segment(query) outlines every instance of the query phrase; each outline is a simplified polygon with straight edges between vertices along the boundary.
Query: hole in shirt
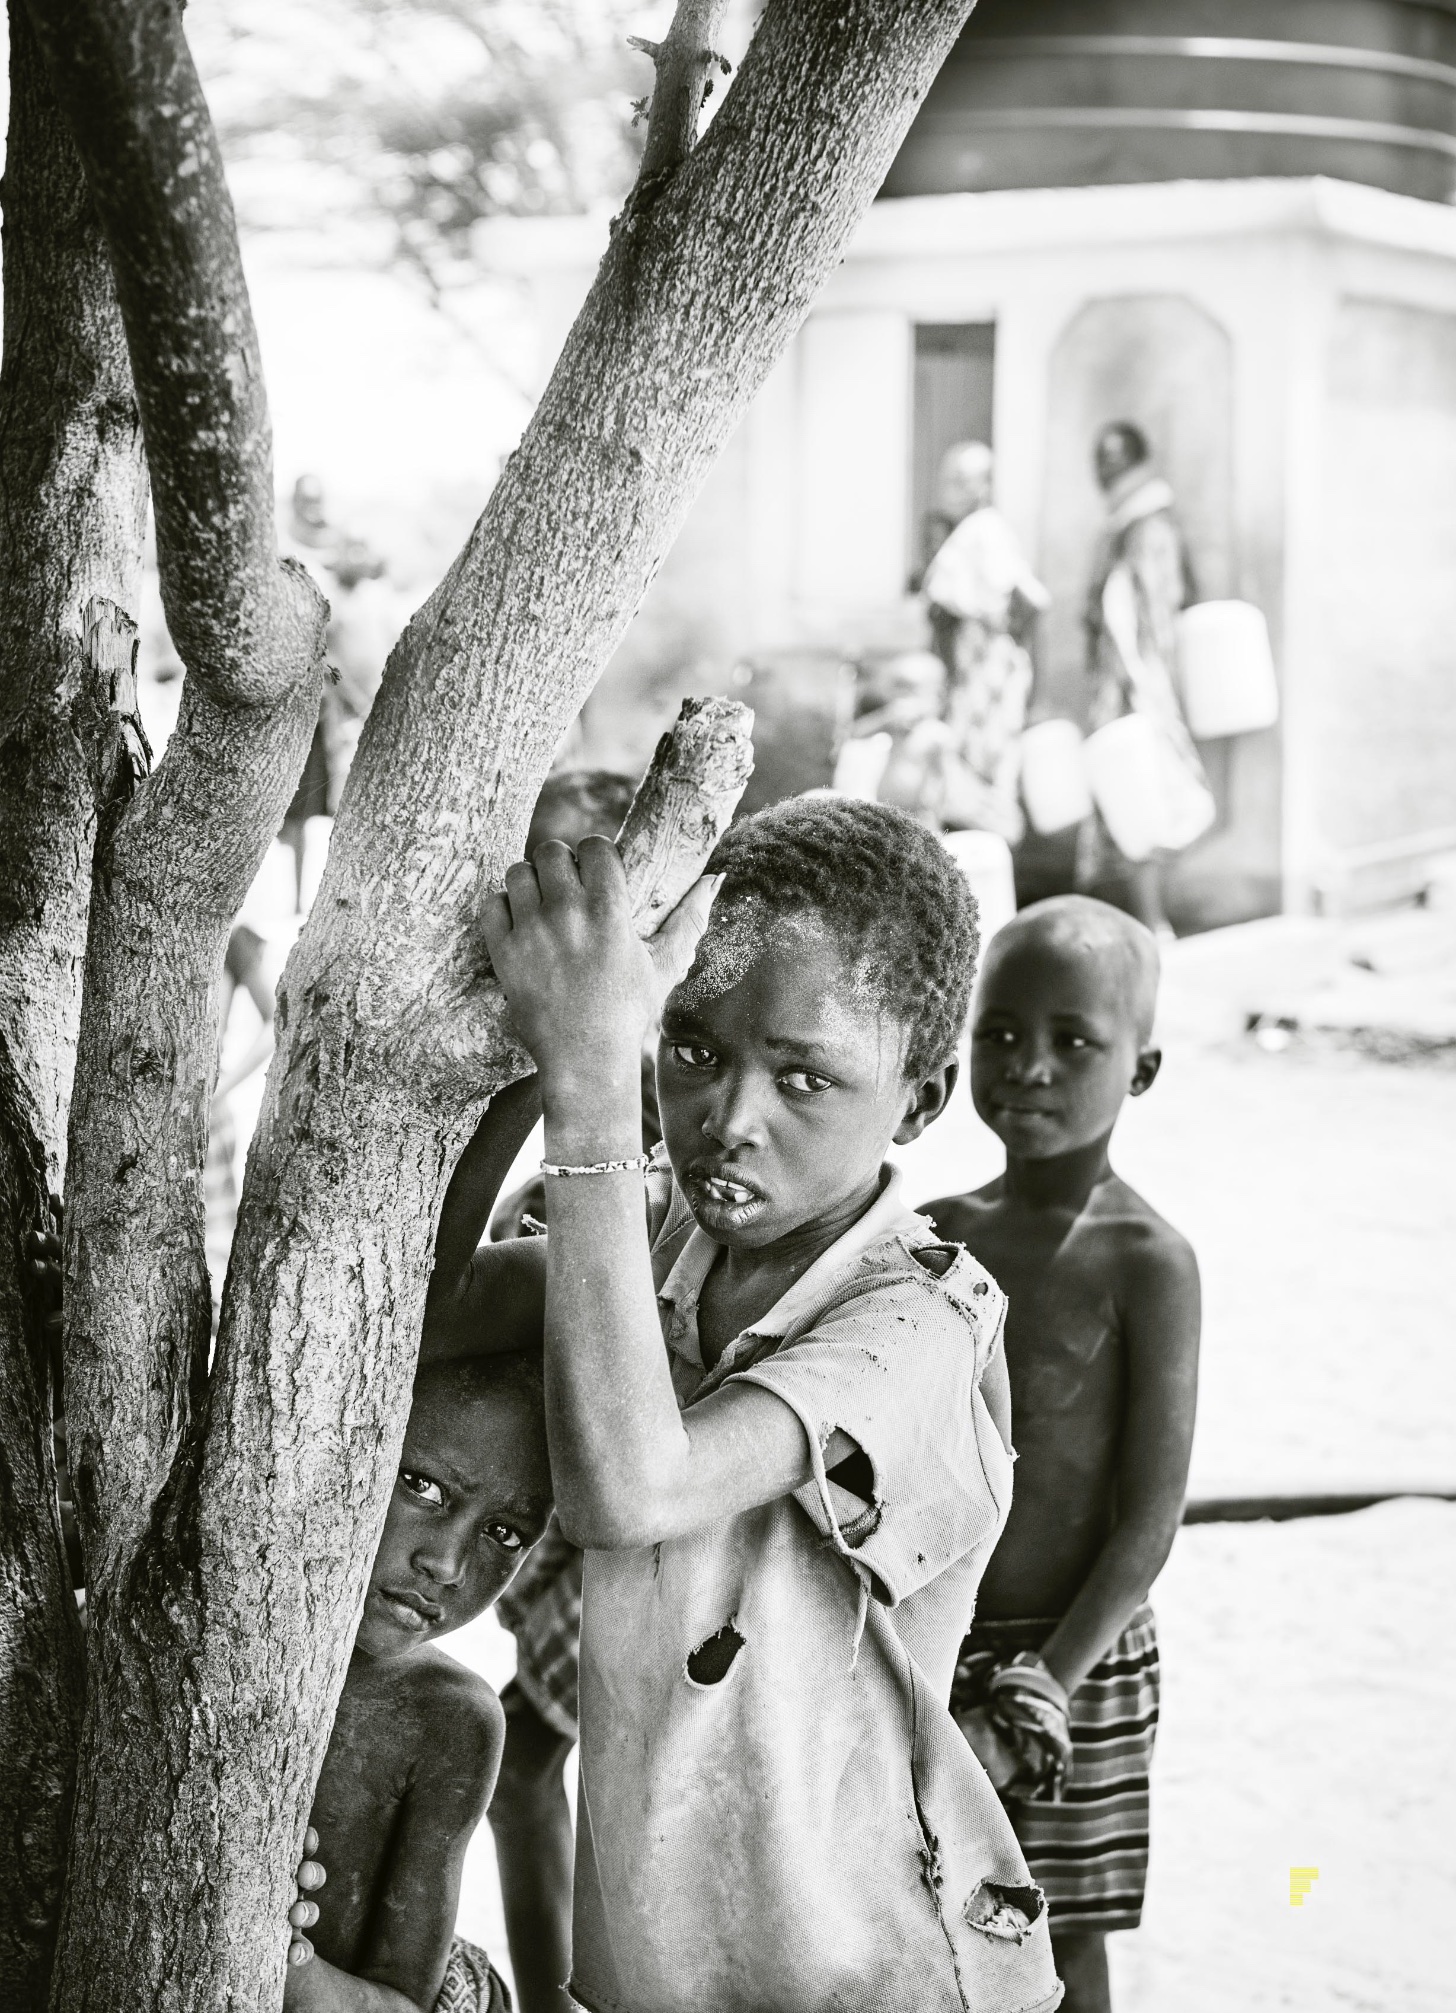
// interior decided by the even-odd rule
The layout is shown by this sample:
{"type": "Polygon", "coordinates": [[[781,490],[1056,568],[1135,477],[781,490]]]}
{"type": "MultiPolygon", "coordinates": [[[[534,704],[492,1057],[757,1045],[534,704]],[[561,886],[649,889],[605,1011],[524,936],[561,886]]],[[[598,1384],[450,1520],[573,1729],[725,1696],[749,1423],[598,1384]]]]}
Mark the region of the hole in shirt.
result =
{"type": "Polygon", "coordinates": [[[825,1455],[840,1455],[831,1466],[826,1466],[826,1480],[848,1501],[831,1498],[843,1538],[850,1547],[857,1548],[878,1530],[883,1514],[883,1504],[879,1494],[876,1472],[870,1455],[843,1429],[837,1429],[829,1436],[825,1455]]]}
{"type": "Polygon", "coordinates": [[[688,1679],[698,1686],[707,1687],[722,1683],[745,1641],[730,1620],[714,1634],[703,1641],[688,1656],[685,1668],[688,1679]]]}
{"type": "Polygon", "coordinates": [[[938,1245],[927,1245],[916,1248],[912,1254],[918,1264],[938,1278],[944,1278],[961,1254],[963,1246],[942,1244],[938,1245]]]}
{"type": "Polygon", "coordinates": [[[875,1477],[873,1463],[862,1448],[855,1444],[852,1451],[826,1472],[827,1479],[868,1504],[874,1501],[875,1477]]]}
{"type": "Polygon", "coordinates": [[[992,1938],[1021,1944],[1029,1936],[1045,1910],[1045,1898],[1037,1886],[1009,1886],[987,1880],[978,1886],[965,1906],[964,1914],[969,1925],[992,1938]]]}

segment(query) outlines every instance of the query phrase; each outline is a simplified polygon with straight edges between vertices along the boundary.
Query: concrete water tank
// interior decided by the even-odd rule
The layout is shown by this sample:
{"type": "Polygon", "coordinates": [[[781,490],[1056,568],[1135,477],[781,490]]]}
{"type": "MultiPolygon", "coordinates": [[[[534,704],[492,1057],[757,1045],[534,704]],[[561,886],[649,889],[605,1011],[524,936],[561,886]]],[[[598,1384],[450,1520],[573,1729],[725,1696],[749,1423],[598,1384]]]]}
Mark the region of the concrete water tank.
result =
{"type": "Polygon", "coordinates": [[[1456,193],[1456,0],[981,0],[921,109],[882,192],[889,197],[1009,188],[1280,176],[1327,176],[1443,202],[1456,193]]]}

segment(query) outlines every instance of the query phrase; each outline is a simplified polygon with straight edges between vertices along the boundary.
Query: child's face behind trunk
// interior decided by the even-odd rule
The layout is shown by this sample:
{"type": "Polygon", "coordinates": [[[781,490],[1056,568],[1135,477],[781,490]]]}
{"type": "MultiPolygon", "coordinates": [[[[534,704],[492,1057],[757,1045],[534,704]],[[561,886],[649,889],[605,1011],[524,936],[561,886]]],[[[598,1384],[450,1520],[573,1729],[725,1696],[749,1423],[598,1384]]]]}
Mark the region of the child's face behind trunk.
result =
{"type": "Polygon", "coordinates": [[[693,972],[666,1002],[658,1057],[658,1089],[664,1138],[677,1179],[698,1223],[717,1243],[756,1251],[819,1225],[852,1222],[874,1196],[889,1141],[915,1136],[944,1101],[945,1085],[928,1099],[903,1074],[907,1029],[884,1012],[823,924],[809,916],[775,921],[716,956],[707,937],[693,972]]]}
{"type": "Polygon", "coordinates": [[[401,1460],[356,1639],[356,1647],[372,1657],[394,1658],[462,1626],[495,1602],[544,1526],[550,1511],[551,1489],[543,1417],[523,1391],[506,1385],[466,1400],[443,1378],[422,1381],[412,1408],[401,1460]]]}

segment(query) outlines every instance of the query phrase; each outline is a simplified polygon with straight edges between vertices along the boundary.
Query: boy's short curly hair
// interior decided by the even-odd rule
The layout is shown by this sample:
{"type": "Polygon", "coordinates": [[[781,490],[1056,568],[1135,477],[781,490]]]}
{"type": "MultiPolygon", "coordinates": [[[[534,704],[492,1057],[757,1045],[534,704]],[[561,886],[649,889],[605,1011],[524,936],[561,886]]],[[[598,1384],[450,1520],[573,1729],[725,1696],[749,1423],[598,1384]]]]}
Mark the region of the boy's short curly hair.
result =
{"type": "Polygon", "coordinates": [[[727,830],[709,861],[708,871],[725,876],[714,904],[713,919],[726,924],[739,906],[775,917],[814,914],[839,938],[849,959],[858,962],[879,1005],[907,1028],[906,1077],[916,1081],[951,1060],[964,1027],[979,947],[976,901],[963,874],[935,835],[897,809],[864,800],[818,796],[789,799],[741,820],[727,830]]]}

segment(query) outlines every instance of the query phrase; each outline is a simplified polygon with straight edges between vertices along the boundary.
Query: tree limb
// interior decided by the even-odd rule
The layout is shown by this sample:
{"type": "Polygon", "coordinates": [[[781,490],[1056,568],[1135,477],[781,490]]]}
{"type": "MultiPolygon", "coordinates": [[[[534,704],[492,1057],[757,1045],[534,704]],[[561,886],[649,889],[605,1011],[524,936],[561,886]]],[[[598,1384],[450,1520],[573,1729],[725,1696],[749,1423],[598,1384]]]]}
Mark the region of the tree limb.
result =
{"type": "Polygon", "coordinates": [[[83,1688],[81,1635],[59,1539],[53,1433],[54,1351],[46,1295],[28,1259],[29,1236],[51,1226],[46,1196],[62,1184],[95,824],[93,773],[110,738],[111,653],[89,631],[87,608],[113,609],[120,635],[138,598],[146,488],[139,424],[107,256],[75,150],[57,110],[24,8],[10,6],[10,120],[4,184],[4,357],[0,372],[0,1757],[0,2004],[19,2013],[44,2009],[58,1923],[83,1688]]]}
{"type": "Polygon", "coordinates": [[[58,100],[74,134],[109,247],[144,427],[153,490],[162,596],[171,636],[198,689],[218,703],[247,704],[278,700],[296,683],[296,652],[279,645],[316,619],[307,587],[279,571],[276,553],[271,437],[261,363],[221,155],[174,0],[28,0],[58,100]]]}
{"type": "Polygon", "coordinates": [[[59,103],[75,138],[111,258],[152,471],[163,605],[187,673],[177,729],[156,772],[148,777],[142,745],[117,746],[104,771],[76,1071],[66,1220],[67,1362],[73,1472],[96,1627],[105,1628],[109,1594],[147,1522],[204,1383],[212,1301],[204,1251],[202,1175],[217,1050],[217,1001],[227,933],[290,799],[316,721],[326,606],[302,568],[277,559],[270,432],[258,348],[219,151],[173,0],[27,0],[59,103]]]}
{"type": "Polygon", "coordinates": [[[661,44],[636,35],[628,37],[629,45],[652,58],[656,75],[648,113],[648,132],[633,199],[647,200],[685,160],[696,142],[699,118],[717,72],[727,75],[732,66],[713,46],[727,9],[727,0],[678,0],[671,27],[661,44]]]}

